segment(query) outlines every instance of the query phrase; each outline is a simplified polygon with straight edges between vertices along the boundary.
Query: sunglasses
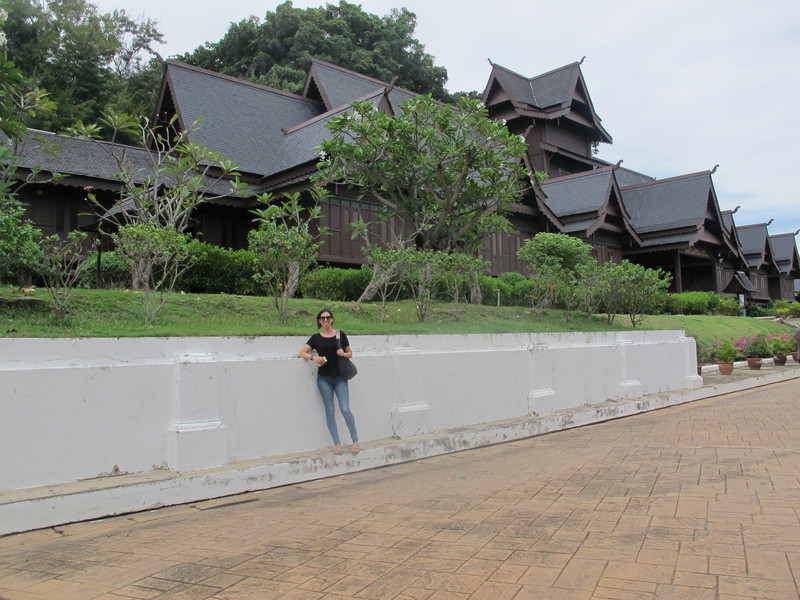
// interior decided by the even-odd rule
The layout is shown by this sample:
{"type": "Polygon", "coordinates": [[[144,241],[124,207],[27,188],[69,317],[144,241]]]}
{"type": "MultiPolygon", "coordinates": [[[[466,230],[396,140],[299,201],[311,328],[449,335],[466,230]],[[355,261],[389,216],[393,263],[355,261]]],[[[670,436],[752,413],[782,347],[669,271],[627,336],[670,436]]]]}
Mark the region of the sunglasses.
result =
{"type": "Polygon", "coordinates": [[[331,316],[323,316],[319,317],[319,320],[331,320],[334,318],[331,316]]]}

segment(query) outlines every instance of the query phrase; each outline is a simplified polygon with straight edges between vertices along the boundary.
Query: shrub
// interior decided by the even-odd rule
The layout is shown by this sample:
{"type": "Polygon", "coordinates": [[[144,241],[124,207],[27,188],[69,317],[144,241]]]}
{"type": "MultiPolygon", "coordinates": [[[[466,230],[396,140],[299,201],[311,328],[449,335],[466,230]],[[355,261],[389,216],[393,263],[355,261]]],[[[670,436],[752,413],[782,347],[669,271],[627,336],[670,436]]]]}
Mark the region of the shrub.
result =
{"type": "Polygon", "coordinates": [[[743,337],[732,341],[733,345],[741,356],[749,358],[764,358],[772,356],[771,343],[767,335],[762,334],[752,337],[743,337]]]}
{"type": "Polygon", "coordinates": [[[718,314],[722,315],[735,316],[739,314],[740,308],[738,301],[734,298],[728,297],[721,297],[717,310],[718,314]]]}
{"type": "Polygon", "coordinates": [[[521,306],[530,307],[532,304],[532,300],[538,289],[536,282],[524,278],[513,285],[513,286],[509,291],[509,304],[513,306],[521,306]]]}
{"type": "Polygon", "coordinates": [[[747,307],[747,315],[753,317],[763,317],[770,316],[772,311],[768,310],[767,308],[757,304],[748,304],[747,307]]]}
{"type": "Polygon", "coordinates": [[[721,344],[715,344],[712,351],[714,357],[717,361],[726,363],[733,362],[740,354],[729,339],[721,344]]]}
{"type": "Polygon", "coordinates": [[[258,293],[253,277],[256,272],[256,262],[255,257],[249,250],[233,250],[195,240],[190,243],[190,255],[191,265],[178,279],[176,288],[191,293],[220,293],[246,295],[253,295],[258,293]]]}
{"type": "Polygon", "coordinates": [[[508,285],[513,286],[521,282],[526,280],[525,276],[517,272],[506,272],[501,274],[498,278],[501,282],[508,285]]]}
{"type": "Polygon", "coordinates": [[[484,305],[497,306],[497,291],[500,290],[500,305],[505,306],[514,306],[531,307],[535,296],[541,292],[541,285],[535,281],[527,278],[517,273],[505,273],[499,277],[483,276],[480,281],[484,305]]]}
{"type": "Polygon", "coordinates": [[[667,297],[665,310],[672,314],[713,314],[718,311],[722,301],[722,297],[718,294],[711,292],[690,291],[676,294],[671,294],[667,297]]]}
{"type": "Polygon", "coordinates": [[[307,273],[302,280],[300,287],[300,294],[305,298],[312,298],[321,300],[340,301],[356,301],[369,283],[372,274],[369,268],[356,269],[325,267],[307,273]]]}
{"type": "Polygon", "coordinates": [[[773,305],[777,316],[796,318],[800,317],[800,302],[791,302],[784,300],[776,300],[773,305]]]}
{"type": "Polygon", "coordinates": [[[770,338],[770,347],[773,355],[785,355],[789,354],[795,350],[795,341],[787,334],[773,334],[770,338]]]}
{"type": "Polygon", "coordinates": [[[78,271],[77,287],[86,288],[98,288],[103,289],[125,288],[130,286],[131,275],[129,270],[118,251],[112,250],[100,253],[100,270],[98,278],[97,252],[90,253],[79,266],[78,271]]]}
{"type": "Polygon", "coordinates": [[[485,275],[478,278],[484,305],[496,306],[498,301],[497,296],[497,291],[500,290],[500,303],[503,307],[511,305],[510,296],[512,287],[503,281],[502,277],[496,277],[485,275]]]}
{"type": "Polygon", "coordinates": [[[716,353],[718,349],[718,345],[708,346],[697,342],[696,348],[697,362],[698,366],[713,363],[716,357],[716,353]]]}

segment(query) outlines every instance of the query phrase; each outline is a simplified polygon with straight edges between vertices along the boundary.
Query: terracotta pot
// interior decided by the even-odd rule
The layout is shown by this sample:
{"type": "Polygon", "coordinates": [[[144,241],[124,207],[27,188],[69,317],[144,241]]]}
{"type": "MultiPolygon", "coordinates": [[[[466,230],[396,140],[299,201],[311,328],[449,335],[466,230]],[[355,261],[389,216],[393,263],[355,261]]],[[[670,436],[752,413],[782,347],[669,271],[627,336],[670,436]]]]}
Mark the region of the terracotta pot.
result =
{"type": "Polygon", "coordinates": [[[751,370],[757,370],[761,369],[763,359],[759,357],[755,358],[748,357],[746,359],[748,366],[751,370]]]}
{"type": "Polygon", "coordinates": [[[719,362],[718,365],[719,373],[722,375],[731,375],[733,370],[734,364],[731,362],[719,362]]]}
{"type": "Polygon", "coordinates": [[[792,357],[795,362],[799,362],[798,359],[798,353],[799,352],[796,351],[792,352],[792,357]]]}
{"type": "Polygon", "coordinates": [[[785,354],[777,354],[773,356],[773,364],[776,366],[784,366],[786,362],[787,358],[785,354]]]}

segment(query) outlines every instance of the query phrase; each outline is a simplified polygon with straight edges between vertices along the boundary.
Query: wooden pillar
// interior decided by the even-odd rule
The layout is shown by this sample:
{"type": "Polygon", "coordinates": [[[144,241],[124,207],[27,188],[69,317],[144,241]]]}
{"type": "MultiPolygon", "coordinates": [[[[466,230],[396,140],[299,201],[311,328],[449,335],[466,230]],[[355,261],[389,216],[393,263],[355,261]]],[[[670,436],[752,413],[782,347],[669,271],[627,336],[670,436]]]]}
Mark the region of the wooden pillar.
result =
{"type": "Polygon", "coordinates": [[[676,293],[680,293],[683,292],[682,274],[681,265],[680,251],[676,251],[675,256],[674,272],[675,288],[676,293]]]}

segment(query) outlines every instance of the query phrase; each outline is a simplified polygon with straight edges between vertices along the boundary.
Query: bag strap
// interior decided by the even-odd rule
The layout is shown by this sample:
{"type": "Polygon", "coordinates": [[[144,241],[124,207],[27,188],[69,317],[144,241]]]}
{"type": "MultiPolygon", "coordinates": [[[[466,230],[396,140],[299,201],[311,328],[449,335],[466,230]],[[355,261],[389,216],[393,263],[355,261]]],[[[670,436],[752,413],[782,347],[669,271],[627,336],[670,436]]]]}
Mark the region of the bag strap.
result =
{"type": "Polygon", "coordinates": [[[337,349],[342,349],[341,342],[340,331],[338,330],[337,329],[335,338],[336,338],[337,349]]]}

